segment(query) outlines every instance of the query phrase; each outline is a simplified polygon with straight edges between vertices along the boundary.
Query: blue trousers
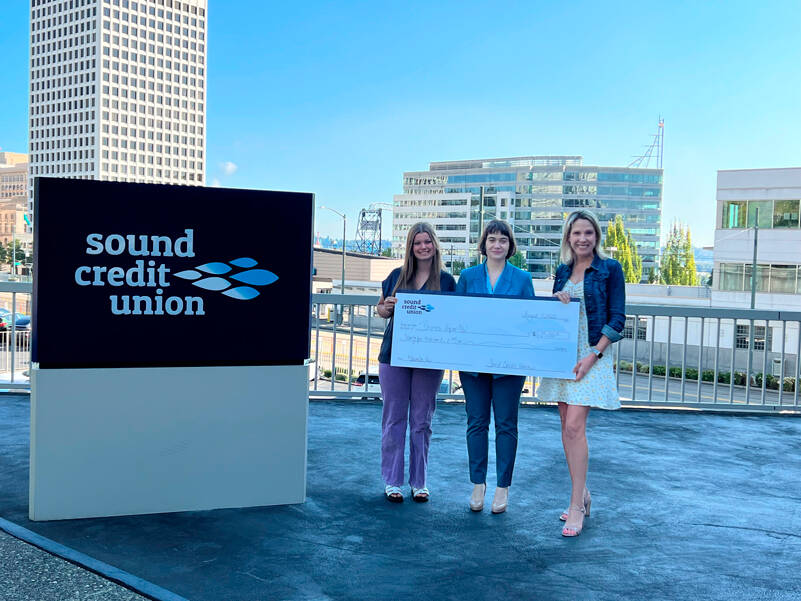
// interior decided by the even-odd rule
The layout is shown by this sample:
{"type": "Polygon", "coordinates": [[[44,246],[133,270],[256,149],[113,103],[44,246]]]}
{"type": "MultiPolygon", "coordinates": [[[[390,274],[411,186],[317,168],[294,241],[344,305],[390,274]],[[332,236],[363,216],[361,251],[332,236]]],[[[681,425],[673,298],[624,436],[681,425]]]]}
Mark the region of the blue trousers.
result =
{"type": "Polygon", "coordinates": [[[494,414],[496,441],[495,439],[497,487],[507,487],[511,484],[516,454],[518,435],[518,413],[520,398],[525,379],[523,376],[507,376],[495,377],[491,374],[474,374],[460,371],[460,378],[465,396],[465,405],[467,416],[467,434],[466,434],[471,482],[475,484],[485,484],[488,460],[488,432],[491,409],[494,414]]]}

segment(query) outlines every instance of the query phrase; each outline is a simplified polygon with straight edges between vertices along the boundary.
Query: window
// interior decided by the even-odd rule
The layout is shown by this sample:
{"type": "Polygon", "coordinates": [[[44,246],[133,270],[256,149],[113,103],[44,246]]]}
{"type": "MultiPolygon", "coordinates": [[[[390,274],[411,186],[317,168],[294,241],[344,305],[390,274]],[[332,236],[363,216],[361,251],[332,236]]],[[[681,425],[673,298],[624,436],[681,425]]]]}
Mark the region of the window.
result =
{"type": "Polygon", "coordinates": [[[747,205],[746,201],[733,201],[725,203],[723,211],[723,219],[722,228],[746,228],[746,209],[747,205]]]}
{"type": "MultiPolygon", "coordinates": [[[[763,326],[754,326],[754,343],[753,350],[760,351],[764,351],[767,343],[767,349],[772,349],[772,330],[763,326]]],[[[737,324],[736,329],[736,349],[749,349],[750,326],[748,324],[744,325],[737,324]]]]}
{"type": "Polygon", "coordinates": [[[774,202],[773,217],[773,228],[799,228],[799,200],[778,200],[774,202]]]}
{"type": "Polygon", "coordinates": [[[773,201],[748,201],[748,220],[747,227],[753,227],[757,221],[756,216],[758,210],[758,224],[759,228],[771,228],[773,220],[772,216],[773,212],[773,201]]]}
{"type": "MultiPolygon", "coordinates": [[[[634,317],[626,317],[626,320],[623,332],[623,338],[632,339],[634,335],[634,317]]],[[[640,317],[638,320],[636,335],[638,340],[646,340],[647,319],[640,317]]]]}

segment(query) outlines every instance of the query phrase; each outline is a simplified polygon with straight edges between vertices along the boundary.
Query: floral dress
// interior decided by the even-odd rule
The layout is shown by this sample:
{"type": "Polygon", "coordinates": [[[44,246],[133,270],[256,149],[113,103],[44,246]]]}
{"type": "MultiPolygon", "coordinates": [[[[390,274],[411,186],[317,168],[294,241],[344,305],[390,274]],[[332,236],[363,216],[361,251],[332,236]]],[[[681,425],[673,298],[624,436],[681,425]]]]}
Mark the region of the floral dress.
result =
{"type": "MultiPolygon", "coordinates": [[[[613,366],[612,347],[604,357],[598,360],[584,377],[579,381],[551,378],[542,378],[536,395],[542,402],[564,402],[568,404],[588,406],[606,409],[616,409],[620,407],[619,396],[613,366]]],[[[563,290],[571,296],[580,300],[579,327],[579,339],[577,361],[591,353],[588,337],[588,327],[584,296],[583,281],[575,284],[568,280],[563,290]]]]}

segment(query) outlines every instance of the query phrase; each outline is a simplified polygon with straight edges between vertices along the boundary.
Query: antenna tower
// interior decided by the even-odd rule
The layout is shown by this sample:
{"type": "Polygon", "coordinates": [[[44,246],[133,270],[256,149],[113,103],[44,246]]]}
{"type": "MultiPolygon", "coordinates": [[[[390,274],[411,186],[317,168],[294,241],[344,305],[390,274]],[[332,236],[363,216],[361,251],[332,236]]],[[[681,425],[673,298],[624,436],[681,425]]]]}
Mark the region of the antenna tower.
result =
{"type": "Polygon", "coordinates": [[[380,255],[382,248],[381,230],[382,224],[382,209],[369,208],[360,210],[357,226],[356,237],[356,250],[359,252],[376,255],[380,255]]]}
{"type": "Polygon", "coordinates": [[[660,115],[658,121],[658,128],[656,133],[652,135],[652,142],[641,155],[635,157],[626,167],[645,168],[649,168],[651,160],[654,159],[656,163],[656,168],[661,169],[662,165],[664,140],[664,120],[660,115]]]}

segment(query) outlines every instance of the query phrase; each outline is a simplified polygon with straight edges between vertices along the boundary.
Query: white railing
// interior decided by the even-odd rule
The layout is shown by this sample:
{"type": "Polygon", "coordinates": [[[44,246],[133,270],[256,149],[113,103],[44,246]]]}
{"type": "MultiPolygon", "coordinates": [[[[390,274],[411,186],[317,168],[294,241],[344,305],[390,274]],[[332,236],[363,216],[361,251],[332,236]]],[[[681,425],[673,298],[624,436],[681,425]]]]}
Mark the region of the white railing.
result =
{"type": "Polygon", "coordinates": [[[31,309],[32,283],[28,282],[18,282],[0,281],[0,307],[10,312],[6,319],[3,328],[0,332],[0,389],[30,389],[29,376],[31,349],[31,334],[30,327],[24,330],[17,329],[17,320],[16,315],[20,313],[30,315],[31,309]]]}
{"type": "MultiPolygon", "coordinates": [[[[626,338],[613,346],[622,404],[629,406],[711,408],[727,410],[761,410],[783,412],[799,412],[799,356],[801,352],[801,312],[793,312],[644,305],[627,305],[626,338]]],[[[369,379],[378,375],[378,354],[386,321],[375,314],[376,295],[314,294],[312,300],[311,357],[317,361],[311,372],[310,393],[311,398],[343,398],[380,397],[380,387],[369,379]]],[[[447,399],[461,399],[458,371],[446,371],[441,397],[447,399]]],[[[536,382],[531,379],[526,382],[522,402],[537,403],[536,382]]]]}
{"type": "MultiPolygon", "coordinates": [[[[675,408],[709,408],[727,410],[760,410],[776,412],[801,412],[800,386],[801,378],[801,312],[629,304],[627,310],[626,337],[613,346],[621,400],[624,405],[675,408]]],[[[310,353],[313,360],[309,385],[311,398],[380,398],[380,387],[377,382],[379,350],[386,322],[375,313],[376,295],[313,294],[312,299],[310,353]]],[[[18,330],[10,324],[6,331],[0,331],[0,389],[29,389],[31,332],[18,330]]],[[[20,282],[0,282],[0,308],[16,313],[30,314],[32,284],[20,282]]],[[[447,400],[463,400],[458,371],[446,371],[440,397],[447,400]]],[[[535,379],[527,379],[522,402],[537,404],[535,379]]]]}

